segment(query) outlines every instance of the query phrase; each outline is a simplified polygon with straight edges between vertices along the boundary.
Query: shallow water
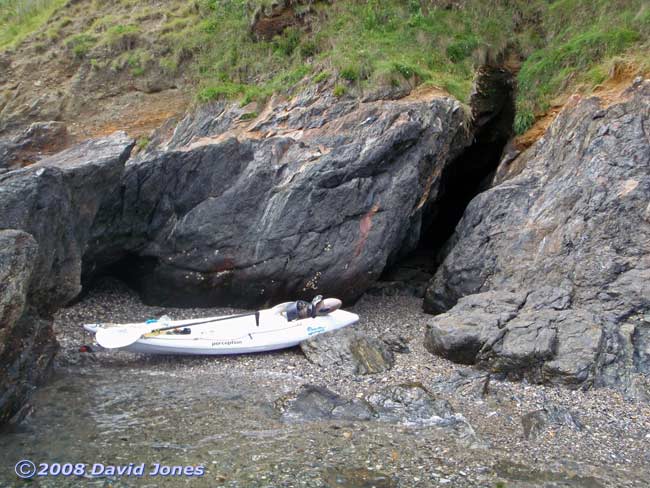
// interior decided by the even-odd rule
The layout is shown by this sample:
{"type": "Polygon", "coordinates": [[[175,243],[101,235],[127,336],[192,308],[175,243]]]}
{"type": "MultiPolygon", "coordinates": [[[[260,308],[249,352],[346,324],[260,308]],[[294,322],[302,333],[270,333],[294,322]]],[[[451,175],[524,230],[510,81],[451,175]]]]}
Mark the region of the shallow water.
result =
{"type": "Polygon", "coordinates": [[[143,306],[133,293],[110,283],[71,307],[60,311],[55,319],[55,329],[62,346],[53,378],[32,396],[33,412],[15,431],[0,433],[0,486],[65,486],[330,487],[362,488],[451,486],[456,487],[646,487],[650,474],[650,407],[626,403],[610,391],[579,392],[492,380],[488,397],[473,396],[472,389],[442,388],[461,367],[429,354],[422,346],[424,319],[417,298],[364,299],[352,309],[363,318],[357,327],[376,338],[388,330],[411,337],[409,354],[399,354],[394,369],[383,374],[359,377],[310,364],[298,348],[268,354],[202,358],[186,357],[151,357],[102,351],[92,354],[78,353],[79,346],[91,340],[80,327],[83,323],[100,320],[122,322],[167,314],[185,318],[234,312],[230,310],[178,310],[143,306]],[[448,402],[473,425],[480,442],[469,442],[453,430],[431,425],[406,425],[375,421],[286,423],[274,405],[275,400],[307,383],[324,386],[350,399],[402,382],[420,382],[448,402]],[[578,413],[586,428],[578,433],[567,427],[548,427],[537,441],[523,439],[521,416],[548,403],[564,406],[578,413]],[[84,464],[82,476],[46,476],[24,481],[15,476],[14,465],[25,458],[37,463],[84,464]],[[144,466],[144,476],[92,474],[93,464],[128,466],[144,466]],[[191,469],[203,467],[203,476],[163,476],[149,474],[158,465],[191,469]]]}
{"type": "Polygon", "coordinates": [[[28,459],[36,463],[85,464],[85,476],[35,476],[31,486],[156,486],[164,481],[165,486],[313,486],[380,487],[403,486],[494,486],[493,479],[511,479],[515,486],[606,486],[596,479],[587,479],[564,473],[544,472],[513,464],[489,449],[469,449],[449,431],[431,426],[416,427],[375,422],[334,422],[284,423],[273,404],[275,399],[301,384],[300,378],[287,374],[259,371],[245,377],[225,371],[219,374],[198,372],[190,361],[168,371],[160,370],[155,362],[139,368],[101,365],[84,368],[59,369],[51,382],[34,396],[34,413],[15,431],[1,434],[3,467],[0,479],[1,486],[25,486],[13,473],[17,460],[28,459]],[[130,462],[135,467],[144,463],[144,475],[106,476],[95,466],[95,476],[91,476],[94,464],[129,466],[130,462]],[[173,467],[203,466],[203,476],[169,476],[151,475],[157,465],[173,467]]]}
{"type": "MultiPolygon", "coordinates": [[[[276,374],[274,383],[265,380],[266,392],[251,381],[237,376],[159,371],[155,369],[111,368],[92,368],[88,370],[60,370],[50,384],[37,392],[34,398],[35,413],[16,430],[2,435],[4,467],[0,480],[5,484],[20,483],[12,473],[14,462],[27,458],[35,463],[86,464],[86,483],[98,486],[161,483],[162,477],[148,475],[157,464],[169,466],[204,466],[204,476],[177,476],[165,478],[165,484],[203,486],[323,486],[324,481],[350,483],[350,477],[374,479],[374,484],[393,485],[389,477],[377,472],[377,465],[385,461],[382,452],[399,443],[394,437],[413,437],[414,431],[395,426],[336,424],[288,424],[283,422],[273,406],[273,400],[294,386],[295,379],[276,374]],[[138,480],[135,476],[89,477],[96,463],[111,465],[145,464],[145,475],[138,480]]],[[[80,476],[34,477],[39,486],[78,486],[80,476]]]]}

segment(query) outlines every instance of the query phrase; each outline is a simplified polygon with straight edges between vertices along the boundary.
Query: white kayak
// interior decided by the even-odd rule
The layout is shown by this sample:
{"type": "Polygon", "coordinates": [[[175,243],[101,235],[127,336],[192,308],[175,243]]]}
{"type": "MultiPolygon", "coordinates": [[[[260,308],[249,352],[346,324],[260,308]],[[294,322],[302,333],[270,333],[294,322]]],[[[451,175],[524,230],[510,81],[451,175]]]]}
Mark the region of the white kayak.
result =
{"type": "Polygon", "coordinates": [[[127,324],[87,324],[83,327],[88,331],[96,334],[97,342],[103,346],[131,352],[153,354],[218,355],[249,353],[276,350],[295,346],[303,341],[316,335],[335,330],[357,323],[359,319],[358,315],[338,309],[312,317],[302,318],[287,316],[285,309],[288,304],[281,304],[271,309],[261,310],[258,315],[252,314],[181,320],[171,320],[166,317],[141,323],[127,324]],[[120,336],[130,336],[134,340],[119,341],[120,336]],[[119,339],[111,343],[115,336],[119,339]]]}

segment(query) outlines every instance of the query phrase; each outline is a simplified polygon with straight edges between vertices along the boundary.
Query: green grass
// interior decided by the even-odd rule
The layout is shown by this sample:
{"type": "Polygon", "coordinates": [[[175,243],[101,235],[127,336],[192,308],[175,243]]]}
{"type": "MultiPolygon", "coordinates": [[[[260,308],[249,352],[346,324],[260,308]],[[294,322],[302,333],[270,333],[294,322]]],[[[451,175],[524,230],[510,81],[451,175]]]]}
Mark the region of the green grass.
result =
{"type": "Polygon", "coordinates": [[[143,136],[138,139],[136,143],[137,147],[141,150],[145,150],[150,143],[150,141],[149,137],[145,136],[143,136]]]}
{"type": "Polygon", "coordinates": [[[255,41],[248,30],[254,10],[271,5],[272,0],[165,0],[156,3],[122,0],[107,4],[98,0],[83,0],[65,7],[68,11],[46,22],[65,0],[0,0],[0,47],[18,45],[29,33],[43,27],[44,39],[64,44],[79,60],[119,70],[128,69],[133,76],[146,76],[149,68],[161,69],[172,77],[182,73],[195,84],[197,101],[204,102],[221,98],[237,99],[244,105],[279,92],[290,93],[308,83],[332,82],[336,96],[353,95],[382,86],[409,87],[424,84],[440,87],[462,101],[468,100],[477,63],[510,48],[525,58],[518,75],[516,131],[521,133],[529,128],[537,116],[549,108],[557,97],[579,87],[593,87],[607,79],[612,60],[623,57],[647,67],[650,32],[650,4],[645,0],[465,0],[463,8],[443,9],[434,0],[344,0],[312,3],[314,21],[309,29],[289,28],[271,40],[255,41]],[[61,40],[64,29],[68,37],[61,40]]]}
{"type": "Polygon", "coordinates": [[[266,96],[274,91],[291,90],[296,77],[282,76],[305,64],[313,67],[314,82],[324,81],[324,73],[332,73],[338,97],[352,88],[371,89],[376,85],[432,84],[444,89],[462,101],[467,102],[479,53],[497,54],[509,46],[525,57],[518,76],[518,89],[516,130],[520,133],[528,129],[538,115],[547,110],[557,96],[581,85],[594,86],[608,78],[603,64],[622,54],[650,50],[650,6],[643,0],[535,0],[529,1],[467,0],[465,9],[436,9],[433,2],[388,0],[340,1],[330,5],[315,4],[320,20],[310,31],[287,30],[271,41],[253,42],[248,34],[249,12],[242,0],[201,1],[199,15],[202,21],[184,40],[190,50],[199,45],[195,63],[202,88],[199,99],[266,96]]]}
{"type": "Polygon", "coordinates": [[[263,96],[276,91],[291,90],[298,72],[307,64],[316,73],[315,82],[323,81],[326,72],[343,88],[350,84],[363,91],[385,83],[398,86],[407,81],[417,84],[424,82],[437,82],[456,96],[466,99],[470,90],[473,73],[472,51],[482,44],[497,50],[509,41],[506,32],[510,26],[510,13],[497,2],[482,2],[475,0],[472,11],[438,10],[423,13],[419,3],[393,0],[343,1],[328,5],[315,3],[319,19],[308,32],[289,28],[272,40],[254,42],[248,34],[250,11],[242,0],[200,1],[199,16],[201,20],[182,31],[168,33],[177,39],[176,48],[195,52],[195,67],[201,87],[198,98],[202,101],[222,97],[242,96],[252,85],[263,96]]]}
{"type": "Polygon", "coordinates": [[[0,50],[12,47],[17,45],[30,34],[41,27],[51,16],[57,9],[66,3],[66,0],[0,0],[0,50]]]}
{"type": "Polygon", "coordinates": [[[340,97],[343,96],[346,92],[346,88],[342,85],[338,84],[334,87],[333,91],[333,95],[336,97],[340,97]]]}
{"type": "Polygon", "coordinates": [[[70,37],[65,40],[65,44],[68,49],[70,49],[74,56],[80,59],[84,58],[97,41],[96,37],[85,33],[70,36],[70,37]]]}

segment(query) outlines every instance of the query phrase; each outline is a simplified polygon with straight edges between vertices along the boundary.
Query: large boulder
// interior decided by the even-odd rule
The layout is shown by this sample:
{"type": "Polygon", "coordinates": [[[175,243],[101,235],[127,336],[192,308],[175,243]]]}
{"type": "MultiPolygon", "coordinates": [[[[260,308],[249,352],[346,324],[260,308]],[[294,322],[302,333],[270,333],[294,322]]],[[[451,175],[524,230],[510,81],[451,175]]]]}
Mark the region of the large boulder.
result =
{"type": "Polygon", "coordinates": [[[101,139],[87,141],[43,160],[26,168],[16,170],[0,175],[0,228],[19,229],[31,234],[39,245],[39,252],[34,265],[34,276],[30,288],[30,295],[33,303],[43,309],[55,309],[75,297],[81,289],[81,258],[85,250],[93,221],[103,199],[118,188],[123,169],[133,143],[124,133],[117,133],[112,136],[101,139]]]}
{"type": "Polygon", "coordinates": [[[253,306],[321,293],[352,301],[363,293],[397,257],[415,248],[419,238],[423,213],[438,196],[441,172],[469,141],[464,111],[458,101],[429,94],[397,100],[362,101],[336,97],[313,86],[289,101],[277,98],[259,114],[252,108],[219,103],[202,108],[181,122],[170,137],[155,135],[151,147],[128,162],[121,190],[103,207],[92,231],[97,243],[85,259],[89,274],[126,258],[131,275],[137,275],[145,301],[167,304],[199,305],[222,304],[253,306]]]}
{"type": "Polygon", "coordinates": [[[46,374],[57,347],[51,325],[51,313],[75,297],[81,289],[81,258],[87,246],[93,221],[104,197],[118,189],[123,167],[134,143],[121,132],[106,138],[87,142],[41,161],[29,167],[0,174],[0,230],[0,260],[0,423],[19,420],[31,390],[46,374]]]}
{"type": "Polygon", "coordinates": [[[375,374],[390,370],[393,366],[395,361],[393,351],[387,343],[377,338],[371,337],[364,333],[352,328],[345,328],[320,334],[299,344],[308,361],[325,368],[333,368],[346,373],[357,374],[375,374]]]}
{"type": "Polygon", "coordinates": [[[574,99],[562,112],[543,137],[514,163],[518,171],[499,171],[509,178],[473,199],[447,248],[447,255],[428,288],[425,299],[425,311],[443,314],[430,321],[426,344],[431,351],[459,362],[473,364],[536,381],[620,386],[634,396],[643,396],[634,377],[638,373],[650,373],[650,174],[650,81],[637,81],[623,95],[621,101],[605,108],[600,98],[574,99]]]}

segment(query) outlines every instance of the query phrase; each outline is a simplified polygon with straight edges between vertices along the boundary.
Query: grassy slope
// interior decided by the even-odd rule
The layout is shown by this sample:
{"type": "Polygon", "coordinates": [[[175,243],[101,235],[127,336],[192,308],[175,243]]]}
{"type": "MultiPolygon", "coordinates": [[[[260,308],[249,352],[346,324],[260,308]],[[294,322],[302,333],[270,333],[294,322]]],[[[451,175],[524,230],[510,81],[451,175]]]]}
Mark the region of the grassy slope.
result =
{"type": "MultiPolygon", "coordinates": [[[[508,47],[514,48],[526,58],[518,75],[519,87],[516,129],[521,133],[533,123],[535,115],[546,110],[557,96],[581,86],[587,90],[606,79],[611,64],[622,55],[647,70],[649,61],[643,55],[650,46],[650,7],[646,0],[466,0],[464,9],[435,8],[433,0],[337,0],[333,4],[315,3],[316,17],[309,32],[290,28],[272,41],[252,42],[248,28],[253,6],[269,4],[271,0],[211,0],[179,1],[114,0],[110,11],[120,12],[118,17],[99,16],[82,31],[68,37],[62,41],[80,60],[95,64],[110,63],[114,69],[130,69],[135,76],[154,62],[170,72],[189,66],[197,83],[197,98],[203,101],[219,97],[240,97],[243,103],[289,89],[307,75],[317,82],[331,77],[338,95],[372,86],[430,83],[442,87],[461,100],[467,100],[476,62],[487,53],[499,52],[508,47]],[[142,19],[162,14],[161,21],[147,35],[155,49],[130,48],[130,39],[141,35],[142,19]],[[100,47],[120,44],[120,57],[104,60],[100,47]]],[[[19,43],[30,30],[37,29],[62,2],[58,0],[0,0],[0,47],[19,43]],[[17,17],[9,14],[13,9],[22,11],[17,17]]],[[[47,25],[49,39],[56,37],[57,25],[47,25]]],[[[90,10],[101,11],[102,5],[89,0],[90,10]]]]}
{"type": "Polygon", "coordinates": [[[0,50],[4,48],[11,47],[19,43],[30,34],[38,29],[48,20],[55,10],[65,4],[66,0],[0,0],[0,50]]]}

